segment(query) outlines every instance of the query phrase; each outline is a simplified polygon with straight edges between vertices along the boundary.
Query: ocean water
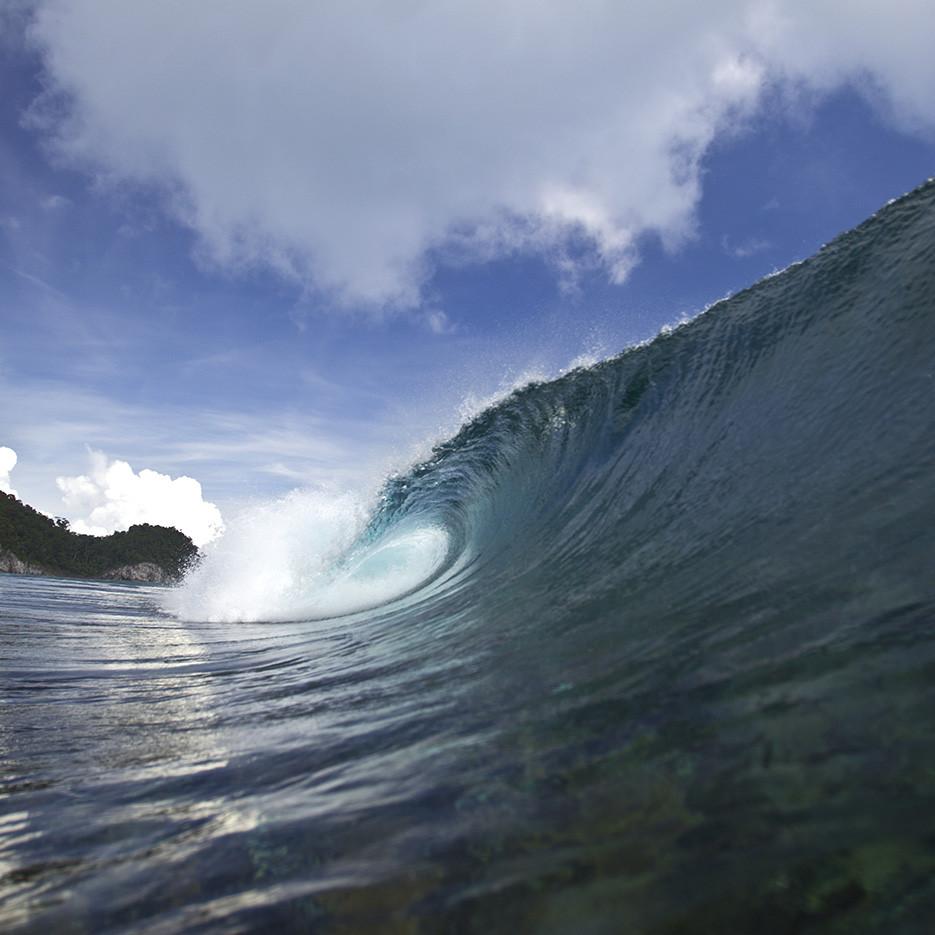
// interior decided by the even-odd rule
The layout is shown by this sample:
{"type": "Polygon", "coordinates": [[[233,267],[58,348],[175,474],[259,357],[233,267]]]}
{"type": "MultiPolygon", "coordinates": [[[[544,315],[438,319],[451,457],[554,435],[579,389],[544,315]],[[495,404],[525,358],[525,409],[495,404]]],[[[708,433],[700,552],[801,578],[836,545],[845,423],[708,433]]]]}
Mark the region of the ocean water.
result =
{"type": "Polygon", "coordinates": [[[929,182],[804,262],[762,282],[652,342],[554,381],[530,384],[476,417],[411,471],[388,479],[376,505],[300,494],[244,518],[179,589],[0,575],[0,928],[10,932],[635,933],[930,933],[935,909],[935,185],[929,182]]]}

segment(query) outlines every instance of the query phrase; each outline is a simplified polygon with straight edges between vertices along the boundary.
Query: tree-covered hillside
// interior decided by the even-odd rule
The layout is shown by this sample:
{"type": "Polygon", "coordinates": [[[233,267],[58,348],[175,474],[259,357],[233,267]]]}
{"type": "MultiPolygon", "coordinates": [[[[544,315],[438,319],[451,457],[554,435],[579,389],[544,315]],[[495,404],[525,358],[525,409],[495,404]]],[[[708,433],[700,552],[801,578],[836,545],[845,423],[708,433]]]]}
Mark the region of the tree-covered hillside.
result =
{"type": "Polygon", "coordinates": [[[65,519],[52,520],[9,494],[0,492],[0,550],[10,552],[24,562],[41,566],[50,573],[82,577],[98,577],[115,568],[146,562],[159,565],[169,577],[178,577],[198,552],[191,539],[177,529],[146,524],[131,526],[128,530],[101,537],[72,533],[65,519]]]}

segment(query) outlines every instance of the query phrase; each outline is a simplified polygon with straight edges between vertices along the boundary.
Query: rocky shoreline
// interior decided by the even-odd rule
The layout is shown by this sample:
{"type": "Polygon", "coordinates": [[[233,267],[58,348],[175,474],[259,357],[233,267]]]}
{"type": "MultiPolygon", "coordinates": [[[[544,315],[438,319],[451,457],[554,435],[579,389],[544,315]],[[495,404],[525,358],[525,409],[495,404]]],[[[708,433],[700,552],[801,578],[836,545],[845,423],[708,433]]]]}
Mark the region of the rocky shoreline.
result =
{"type": "Polygon", "coordinates": [[[103,536],[72,532],[67,519],[50,517],[23,503],[11,494],[0,492],[0,573],[49,576],[81,579],[141,582],[156,584],[168,584],[179,580],[199,554],[192,540],[178,529],[143,523],[103,536]]]}
{"type": "MultiPolygon", "coordinates": [[[[142,582],[161,584],[174,583],[174,579],[170,576],[157,564],[150,562],[141,562],[136,564],[124,565],[109,570],[100,575],[89,578],[89,580],[104,580],[142,582]]],[[[50,569],[38,564],[22,560],[11,551],[0,549],[0,573],[61,577],[74,577],[74,575],[50,569]]]]}

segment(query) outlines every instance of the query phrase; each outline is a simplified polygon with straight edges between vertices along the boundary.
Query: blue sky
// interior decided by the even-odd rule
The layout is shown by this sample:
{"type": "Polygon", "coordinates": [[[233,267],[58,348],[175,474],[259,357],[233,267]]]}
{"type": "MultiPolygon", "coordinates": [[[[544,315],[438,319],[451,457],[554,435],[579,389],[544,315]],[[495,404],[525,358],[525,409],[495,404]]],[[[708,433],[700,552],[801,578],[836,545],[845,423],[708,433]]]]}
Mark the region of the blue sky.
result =
{"type": "Polygon", "coordinates": [[[935,35],[935,16],[925,4],[898,2],[881,11],[837,3],[628,5],[621,13],[603,3],[349,4],[343,12],[323,13],[297,3],[112,4],[13,1],[0,16],[0,442],[19,457],[3,484],[37,507],[101,532],[140,519],[192,524],[201,534],[217,520],[201,498],[228,513],[241,503],[307,486],[366,487],[449,431],[476,402],[530,374],[554,375],[577,358],[610,354],[799,259],[935,172],[935,69],[925,37],[935,35]],[[183,475],[200,481],[201,493],[174,482],[183,475]]]}

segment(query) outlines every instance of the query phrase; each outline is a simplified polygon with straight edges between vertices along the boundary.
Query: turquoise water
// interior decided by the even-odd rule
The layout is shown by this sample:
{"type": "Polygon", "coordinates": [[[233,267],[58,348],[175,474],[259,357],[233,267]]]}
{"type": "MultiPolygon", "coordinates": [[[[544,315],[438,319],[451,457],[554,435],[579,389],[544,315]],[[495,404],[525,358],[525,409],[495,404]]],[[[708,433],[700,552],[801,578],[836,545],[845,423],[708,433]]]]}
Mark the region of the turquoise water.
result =
{"type": "Polygon", "coordinates": [[[0,927],[20,932],[200,931],[659,933],[928,933],[935,908],[935,487],[935,185],[927,184],[805,262],[763,282],[655,341],[549,383],[531,384],[477,417],[411,472],[388,480],[380,507],[331,554],[317,544],[288,558],[301,572],[280,583],[246,581],[229,551],[210,558],[175,595],[153,587],[0,576],[0,927]]]}

